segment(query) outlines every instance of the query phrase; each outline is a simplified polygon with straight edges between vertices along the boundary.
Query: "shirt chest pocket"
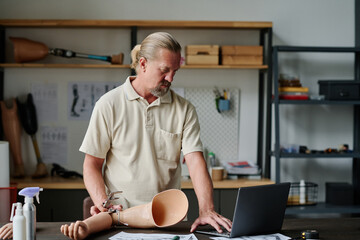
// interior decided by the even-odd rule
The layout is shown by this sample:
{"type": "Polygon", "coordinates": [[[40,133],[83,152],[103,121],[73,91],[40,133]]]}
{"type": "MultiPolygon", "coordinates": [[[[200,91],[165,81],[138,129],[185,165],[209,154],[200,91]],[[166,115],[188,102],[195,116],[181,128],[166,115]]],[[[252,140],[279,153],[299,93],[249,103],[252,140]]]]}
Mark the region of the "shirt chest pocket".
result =
{"type": "Polygon", "coordinates": [[[178,161],[180,157],[181,147],[181,133],[173,133],[160,129],[156,134],[155,142],[156,154],[158,159],[161,160],[174,161],[178,161]]]}

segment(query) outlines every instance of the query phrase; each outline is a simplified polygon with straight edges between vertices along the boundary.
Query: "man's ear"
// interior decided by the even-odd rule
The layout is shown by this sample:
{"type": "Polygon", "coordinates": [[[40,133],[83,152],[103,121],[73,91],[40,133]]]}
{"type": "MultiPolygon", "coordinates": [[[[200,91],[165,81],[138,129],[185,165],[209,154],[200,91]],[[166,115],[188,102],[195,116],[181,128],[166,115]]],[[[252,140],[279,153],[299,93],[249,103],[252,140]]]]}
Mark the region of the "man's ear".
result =
{"type": "Polygon", "coordinates": [[[143,57],[142,56],[139,60],[139,64],[140,70],[144,72],[146,71],[147,63],[147,59],[143,57]]]}

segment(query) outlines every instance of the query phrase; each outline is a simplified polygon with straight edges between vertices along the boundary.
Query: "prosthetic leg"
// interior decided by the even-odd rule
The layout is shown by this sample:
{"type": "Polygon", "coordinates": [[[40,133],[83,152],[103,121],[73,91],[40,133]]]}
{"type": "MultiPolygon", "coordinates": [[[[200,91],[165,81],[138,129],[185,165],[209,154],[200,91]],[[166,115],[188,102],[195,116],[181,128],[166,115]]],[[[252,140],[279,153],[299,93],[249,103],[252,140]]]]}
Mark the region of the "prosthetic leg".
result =
{"type": "Polygon", "coordinates": [[[35,172],[32,176],[34,178],[39,178],[46,177],[48,174],[46,166],[42,161],[37,141],[36,137],[36,133],[38,129],[36,110],[33,100],[32,94],[29,93],[25,102],[23,103],[22,104],[18,98],[16,99],[19,111],[20,120],[25,131],[31,137],[36,157],[37,161],[36,171],[35,172]]]}
{"type": "Polygon", "coordinates": [[[21,154],[21,128],[17,112],[17,105],[15,99],[12,99],[12,107],[8,108],[3,100],[0,103],[2,114],[2,122],[4,131],[4,135],[10,146],[10,151],[12,155],[14,164],[14,168],[13,177],[16,178],[21,178],[25,177],[24,165],[21,154]]]}
{"type": "Polygon", "coordinates": [[[174,225],[184,219],[188,210],[188,201],[186,196],[181,190],[171,189],[162,192],[156,195],[155,196],[150,203],[145,204],[130,208],[123,211],[118,211],[110,214],[103,212],[92,216],[82,221],[77,221],[76,223],[72,223],[70,226],[66,224],[61,226],[61,232],[68,237],[75,239],[83,239],[91,234],[108,229],[113,225],[125,225],[130,227],[139,228],[167,227],[174,225]]]}
{"type": "Polygon", "coordinates": [[[123,52],[116,55],[108,56],[102,56],[90,54],[79,53],[69,50],[57,48],[48,48],[44,43],[34,41],[24,38],[9,37],[14,46],[14,55],[16,63],[22,63],[34,61],[42,59],[49,55],[60,56],[60,57],[71,58],[77,57],[78,58],[82,58],[95,60],[99,60],[109,62],[112,64],[122,64],[123,60],[123,52]]]}

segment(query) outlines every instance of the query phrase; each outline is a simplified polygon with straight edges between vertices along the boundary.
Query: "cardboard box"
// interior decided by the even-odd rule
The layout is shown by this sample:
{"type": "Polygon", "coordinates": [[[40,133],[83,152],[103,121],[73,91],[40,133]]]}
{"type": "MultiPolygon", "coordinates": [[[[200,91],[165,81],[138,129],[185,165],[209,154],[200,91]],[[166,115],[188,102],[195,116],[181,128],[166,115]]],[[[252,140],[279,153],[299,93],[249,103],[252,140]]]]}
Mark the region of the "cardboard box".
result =
{"type": "Polygon", "coordinates": [[[217,45],[188,45],[186,48],[186,64],[191,65],[219,65],[219,46],[217,45]]]}
{"type": "Polygon", "coordinates": [[[261,46],[223,46],[221,47],[222,61],[222,65],[262,65],[263,63],[263,47],[261,46]]]}

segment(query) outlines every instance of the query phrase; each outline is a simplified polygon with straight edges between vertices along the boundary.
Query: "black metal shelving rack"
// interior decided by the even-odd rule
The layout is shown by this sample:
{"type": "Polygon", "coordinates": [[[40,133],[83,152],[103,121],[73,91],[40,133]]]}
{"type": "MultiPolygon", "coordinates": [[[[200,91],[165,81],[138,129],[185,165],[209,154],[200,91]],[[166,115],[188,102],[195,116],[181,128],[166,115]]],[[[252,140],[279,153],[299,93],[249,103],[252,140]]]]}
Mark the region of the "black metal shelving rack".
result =
{"type": "MultiPolygon", "coordinates": [[[[353,172],[352,181],[355,192],[355,206],[339,207],[330,206],[323,203],[318,204],[316,207],[313,206],[297,208],[290,208],[287,210],[287,214],[311,213],[353,213],[360,214],[360,128],[360,101],[342,101],[320,100],[279,100],[279,87],[278,83],[279,75],[279,69],[278,56],[280,52],[307,52],[330,53],[353,53],[355,56],[354,81],[360,82],[360,48],[344,47],[306,47],[284,46],[273,46],[273,83],[274,83],[272,103],[274,107],[274,121],[275,144],[273,152],[269,150],[266,161],[269,165],[273,156],[275,159],[275,180],[277,183],[281,182],[280,173],[280,162],[281,158],[353,158],[353,164],[352,168],[353,172]],[[352,105],[354,109],[353,144],[354,148],[352,153],[326,154],[306,154],[284,153],[280,153],[280,118],[279,114],[281,105],[291,105],[289,104],[312,105],[327,105],[331,104],[336,105],[352,105]]],[[[268,131],[272,131],[270,127],[268,131]]]]}

